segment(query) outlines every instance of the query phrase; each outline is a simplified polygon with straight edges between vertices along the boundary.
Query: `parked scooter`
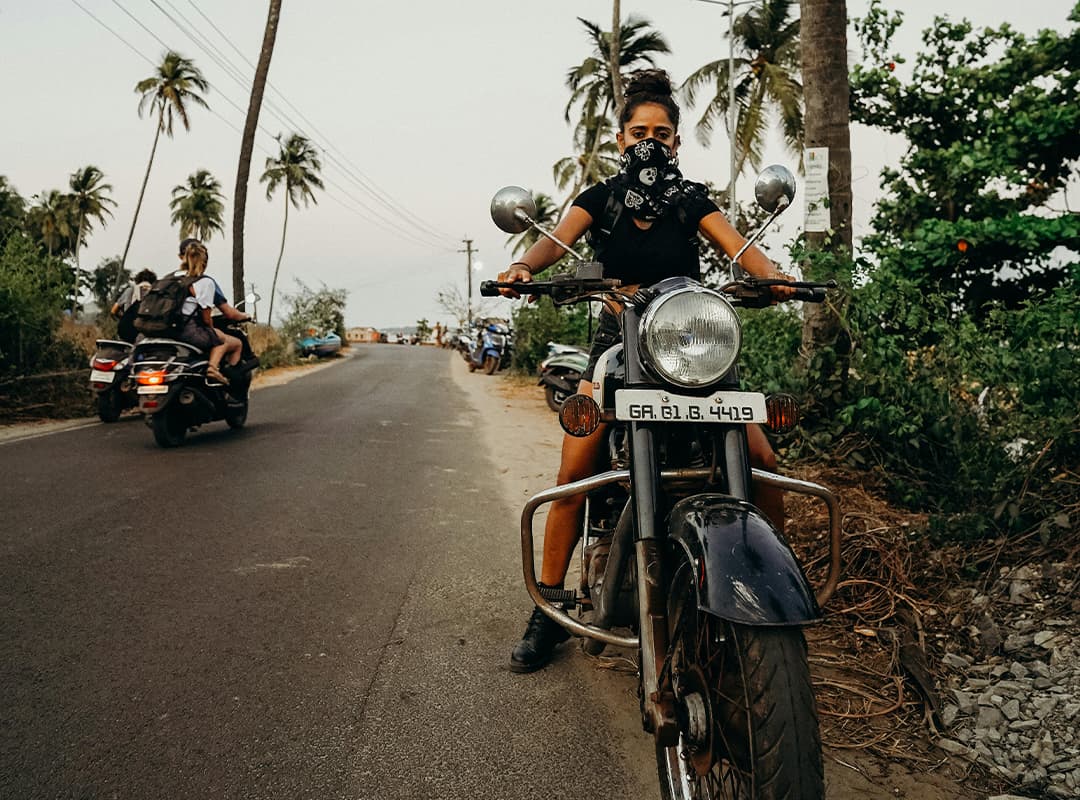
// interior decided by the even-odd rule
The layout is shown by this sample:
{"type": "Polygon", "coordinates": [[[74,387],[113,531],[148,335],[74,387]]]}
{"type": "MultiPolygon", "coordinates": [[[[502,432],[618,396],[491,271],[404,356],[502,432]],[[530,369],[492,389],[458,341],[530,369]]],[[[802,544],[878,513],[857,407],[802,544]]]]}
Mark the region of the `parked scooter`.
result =
{"type": "Polygon", "coordinates": [[[488,376],[510,365],[512,352],[511,331],[504,322],[492,319],[482,321],[480,326],[469,357],[468,362],[470,373],[481,368],[488,376]]]}
{"type": "Polygon", "coordinates": [[[227,387],[208,378],[206,374],[207,354],[187,343],[167,338],[147,338],[136,344],[131,360],[133,381],[137,389],[139,407],[159,446],[167,448],[182,445],[189,430],[211,421],[224,420],[230,428],[239,429],[246,423],[252,373],[259,363],[241,324],[216,318],[214,325],[242,341],[241,361],[235,366],[222,365],[221,371],[231,381],[227,387]]]}
{"type": "Polygon", "coordinates": [[[546,400],[549,408],[557,413],[565,400],[576,392],[579,382],[588,362],[588,353],[580,348],[548,342],[549,354],[540,364],[538,368],[539,379],[537,384],[544,387],[546,400]]]}
{"type": "Polygon", "coordinates": [[[90,385],[95,393],[95,406],[99,417],[103,423],[116,422],[123,411],[138,405],[138,398],[130,377],[130,359],[134,346],[127,342],[117,340],[99,339],[96,343],[96,351],[90,360],[90,385]]]}

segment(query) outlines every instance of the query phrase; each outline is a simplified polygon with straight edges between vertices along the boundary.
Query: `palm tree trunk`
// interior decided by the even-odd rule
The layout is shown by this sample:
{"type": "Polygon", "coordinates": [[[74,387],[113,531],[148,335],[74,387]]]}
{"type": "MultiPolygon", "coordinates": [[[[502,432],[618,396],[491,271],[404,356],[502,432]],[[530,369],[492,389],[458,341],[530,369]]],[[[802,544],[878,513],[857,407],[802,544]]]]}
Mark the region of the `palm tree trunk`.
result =
{"type": "Polygon", "coordinates": [[[76,234],[76,238],[74,246],[75,274],[75,287],[73,295],[71,315],[74,320],[77,315],[77,302],[79,286],[79,281],[81,273],[79,258],[80,243],[85,222],[85,212],[80,215],[79,225],[76,234]]]}
{"type": "MultiPolygon", "coordinates": [[[[828,147],[828,186],[831,230],[827,233],[806,233],[809,249],[827,250],[849,259],[852,251],[852,210],[849,93],[850,88],[847,64],[846,0],[800,0],[801,12],[800,30],[805,111],[805,147],[828,147]]],[[[842,301],[825,305],[805,304],[801,351],[808,364],[815,352],[835,346],[842,327],[840,315],[843,305],[842,301]]],[[[814,379],[821,381],[831,376],[821,375],[814,379]]],[[[833,276],[816,275],[809,277],[821,279],[833,276]]]]}
{"type": "Polygon", "coordinates": [[[288,188],[286,185],[285,198],[285,212],[281,244],[273,278],[269,310],[267,318],[267,324],[273,326],[272,315],[273,307],[279,270],[283,255],[285,243],[285,238],[287,226],[289,202],[289,195],[288,188]]]}
{"type": "Polygon", "coordinates": [[[613,20],[609,45],[608,64],[612,90],[612,97],[615,109],[616,125],[622,112],[625,98],[621,70],[620,58],[621,32],[621,23],[620,0],[613,0],[613,20]]]}
{"type": "Polygon", "coordinates": [[[164,102],[159,109],[159,119],[148,164],[141,187],[132,223],[122,256],[117,278],[118,282],[114,288],[114,294],[119,290],[120,286],[119,282],[122,278],[127,257],[132,240],[137,220],[141,207],[160,135],[164,125],[164,102]]]}
{"type": "Polygon", "coordinates": [[[244,273],[244,225],[246,209],[246,200],[251,160],[262,100],[274,47],[281,8],[281,0],[270,0],[262,47],[254,78],[241,145],[234,198],[233,241],[233,299],[244,297],[245,282],[244,273]]]}

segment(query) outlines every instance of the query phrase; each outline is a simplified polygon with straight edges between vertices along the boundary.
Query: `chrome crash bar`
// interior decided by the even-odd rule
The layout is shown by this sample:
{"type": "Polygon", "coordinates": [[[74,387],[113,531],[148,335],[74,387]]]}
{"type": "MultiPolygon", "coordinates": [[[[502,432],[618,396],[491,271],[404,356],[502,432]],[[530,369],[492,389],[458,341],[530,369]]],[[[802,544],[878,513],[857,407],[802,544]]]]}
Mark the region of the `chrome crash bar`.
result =
{"type": "MultiPolygon", "coordinates": [[[[621,647],[636,648],[640,646],[639,637],[619,635],[608,630],[581,622],[543,596],[536,578],[534,548],[533,520],[539,506],[567,497],[590,492],[609,484],[630,480],[629,470],[615,470],[541,491],[529,499],[523,508],[521,520],[521,535],[523,574],[526,587],[535,604],[546,615],[572,633],[621,647]]],[[[825,583],[815,594],[819,606],[824,606],[832,596],[839,581],[840,570],[841,520],[838,500],[832,492],[823,486],[761,470],[752,469],[753,478],[760,483],[790,492],[805,494],[820,498],[827,504],[830,520],[830,565],[825,583]]],[[[693,480],[708,480],[713,474],[713,470],[706,468],[661,470],[661,481],[666,483],[693,480]]]]}

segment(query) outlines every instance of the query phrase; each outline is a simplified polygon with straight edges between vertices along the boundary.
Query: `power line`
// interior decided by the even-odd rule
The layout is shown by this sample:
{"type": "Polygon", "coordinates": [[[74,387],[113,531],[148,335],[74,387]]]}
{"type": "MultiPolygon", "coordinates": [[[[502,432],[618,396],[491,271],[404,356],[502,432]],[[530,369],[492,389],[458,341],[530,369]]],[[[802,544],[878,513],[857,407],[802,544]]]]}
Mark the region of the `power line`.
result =
{"type": "MultiPolygon", "coordinates": [[[[242,88],[250,87],[250,82],[241,70],[187,27],[181,23],[155,0],[149,0],[156,8],[231,78],[242,88]]],[[[406,235],[415,241],[419,238],[428,238],[431,242],[424,242],[425,246],[448,250],[448,243],[439,236],[421,228],[408,231],[406,235]]],[[[350,195],[350,199],[364,207],[368,212],[400,232],[405,233],[401,226],[365,203],[350,195]]],[[[300,127],[293,121],[271,101],[267,100],[268,111],[286,126],[296,129],[300,127]]],[[[347,179],[351,177],[349,171],[330,153],[323,148],[328,158],[340,168],[347,179]]],[[[169,0],[163,0],[192,28],[196,27],[189,19],[178,11],[169,0]]],[[[272,135],[260,123],[259,130],[269,136],[272,135]]],[[[240,108],[222,93],[226,100],[243,113],[240,108]]],[[[411,223],[416,222],[411,218],[406,219],[411,223]]],[[[368,188],[361,183],[361,188],[368,188]]]]}
{"type": "MultiPolygon", "coordinates": [[[[411,212],[381,188],[357,166],[313,123],[279,90],[268,80],[266,85],[316,134],[324,141],[323,149],[345,174],[367,191],[375,200],[403,218],[412,225],[418,225],[433,234],[439,239],[453,240],[451,236],[425,223],[418,223],[419,217],[411,212]],[[336,153],[345,163],[336,160],[331,153],[336,153]]],[[[193,0],[188,2],[196,11],[227,44],[254,70],[255,66],[227,35],[205,14],[193,0]]],[[[290,120],[288,124],[297,129],[302,128],[290,120]]],[[[170,0],[164,0],[171,5],[170,0]]]]}

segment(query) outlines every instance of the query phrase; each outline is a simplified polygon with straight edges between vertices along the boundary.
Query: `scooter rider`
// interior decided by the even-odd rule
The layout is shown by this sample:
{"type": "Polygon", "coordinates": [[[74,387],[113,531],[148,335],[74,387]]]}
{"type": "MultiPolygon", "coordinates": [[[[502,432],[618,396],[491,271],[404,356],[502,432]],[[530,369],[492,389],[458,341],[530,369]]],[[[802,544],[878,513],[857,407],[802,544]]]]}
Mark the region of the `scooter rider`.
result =
{"type": "MultiPolygon", "coordinates": [[[[677,167],[679,108],[673,99],[670,79],[663,70],[648,70],[631,74],[616,139],[621,156],[621,172],[606,182],[592,186],[579,195],[555,229],[553,236],[571,245],[588,232],[604,268],[605,277],[621,279],[627,289],[651,285],[666,277],[679,276],[701,279],[697,239],[699,232],[715,247],[732,257],[745,241],[706,194],[703,186],[684,180],[677,167]]],[[[577,495],[553,502],[547,517],[540,582],[543,587],[562,587],[584,518],[584,496],[577,495]]],[[[548,663],[556,646],[570,635],[537,608],[533,612],[521,641],[512,649],[510,670],[529,673],[548,663]]],[[[564,437],[558,482],[559,486],[597,473],[607,430],[604,424],[586,438],[564,437]]],[[[562,248],[543,237],[497,278],[502,282],[525,282],[563,256],[562,248]]],[[[592,372],[600,355],[620,338],[620,324],[616,316],[621,307],[602,311],[586,368],[577,392],[592,396],[592,372]]],[[[759,426],[748,426],[751,465],[773,471],[776,457],[759,426]]],[[[783,497],[780,491],[756,486],[753,499],[779,529],[783,529],[783,497]]],[[[758,248],[750,247],[740,260],[747,272],[758,277],[787,279],[758,248]]],[[[772,288],[778,301],[793,294],[791,287],[772,288]]],[[[519,293],[503,288],[502,294],[516,298],[519,293]]]]}

